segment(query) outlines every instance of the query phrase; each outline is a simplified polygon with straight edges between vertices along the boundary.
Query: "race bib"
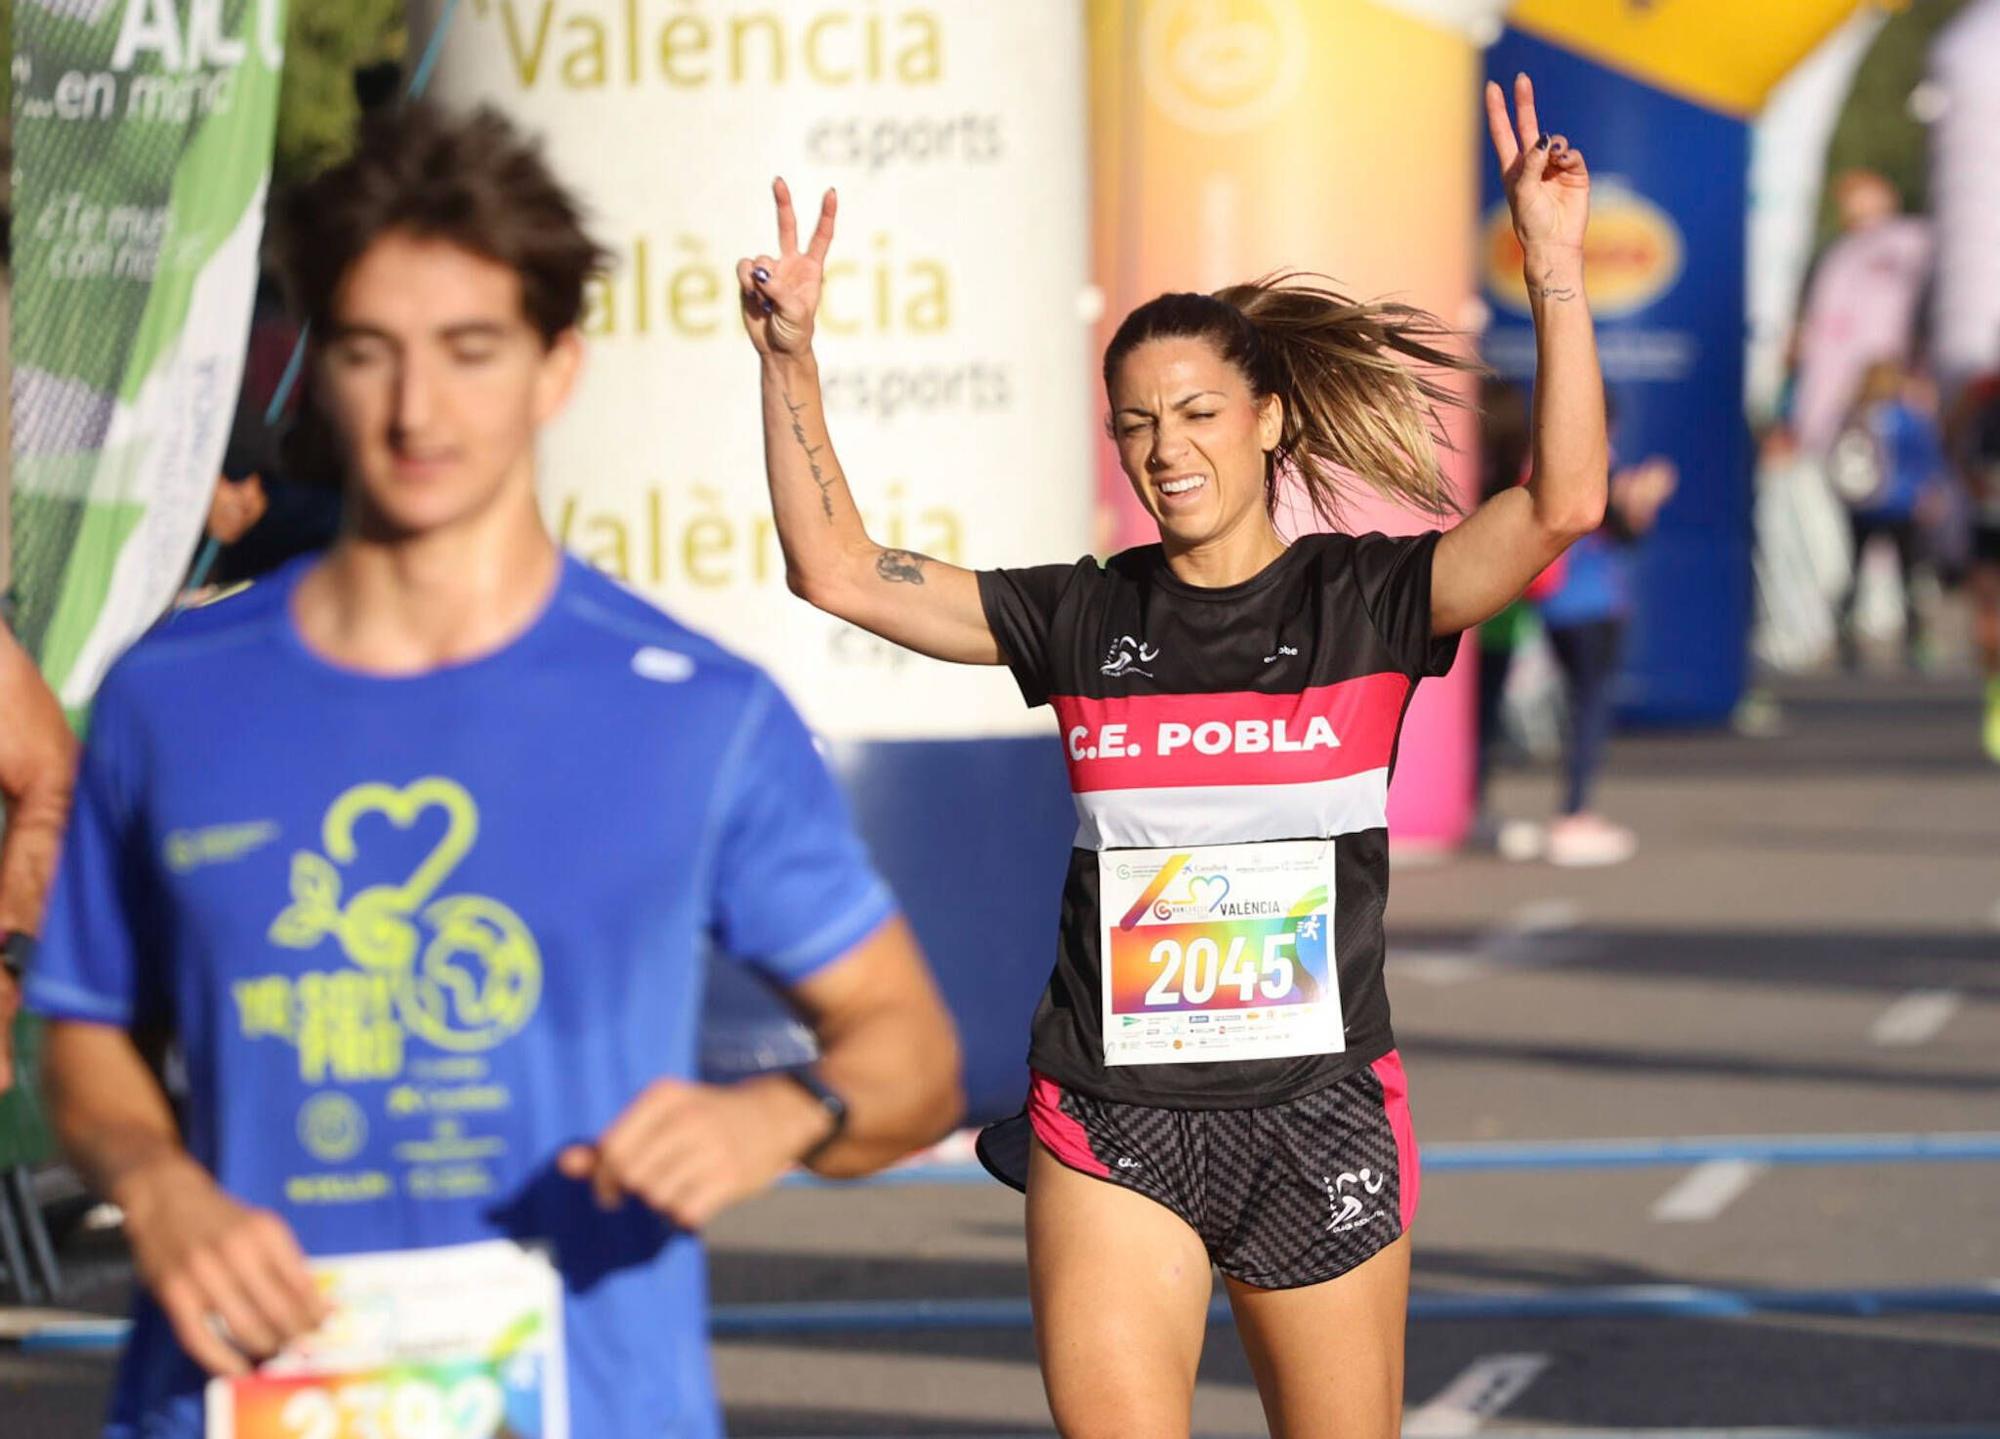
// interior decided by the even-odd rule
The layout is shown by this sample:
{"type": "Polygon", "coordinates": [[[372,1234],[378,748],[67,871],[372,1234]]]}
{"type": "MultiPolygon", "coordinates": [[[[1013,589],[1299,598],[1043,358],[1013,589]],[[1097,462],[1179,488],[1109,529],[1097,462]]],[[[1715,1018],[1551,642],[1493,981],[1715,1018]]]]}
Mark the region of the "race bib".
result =
{"type": "Polygon", "coordinates": [[[1100,851],[1099,858],[1104,1063],[1120,1065],[1276,1058],[1339,1052],[1344,1048],[1344,1030],[1332,952],[1335,841],[1305,840],[1169,849],[1100,851]]]}
{"type": "Polygon", "coordinates": [[[545,1254],[504,1240],[440,1248],[350,1256],[314,1262],[311,1270],[335,1311],[326,1323],[247,1377],[211,1380],[206,1390],[206,1439],[515,1439],[568,1439],[560,1278],[545,1254]]]}

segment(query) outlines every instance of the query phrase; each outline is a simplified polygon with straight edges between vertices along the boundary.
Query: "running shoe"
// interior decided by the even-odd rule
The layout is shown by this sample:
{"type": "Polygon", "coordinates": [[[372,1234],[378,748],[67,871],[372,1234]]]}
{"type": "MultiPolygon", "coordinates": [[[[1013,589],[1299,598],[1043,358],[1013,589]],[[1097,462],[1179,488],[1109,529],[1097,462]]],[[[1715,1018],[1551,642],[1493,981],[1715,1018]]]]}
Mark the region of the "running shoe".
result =
{"type": "Polygon", "coordinates": [[[1635,856],[1637,845],[1636,835],[1632,831],[1593,814],[1585,813],[1563,817],[1553,822],[1547,831],[1546,856],[1551,864],[1561,867],[1599,867],[1623,863],[1635,856]]]}
{"type": "Polygon", "coordinates": [[[1511,819],[1500,824],[1495,839],[1495,850],[1503,860],[1518,863],[1529,862],[1543,858],[1547,836],[1543,826],[1531,820],[1511,819]]]}

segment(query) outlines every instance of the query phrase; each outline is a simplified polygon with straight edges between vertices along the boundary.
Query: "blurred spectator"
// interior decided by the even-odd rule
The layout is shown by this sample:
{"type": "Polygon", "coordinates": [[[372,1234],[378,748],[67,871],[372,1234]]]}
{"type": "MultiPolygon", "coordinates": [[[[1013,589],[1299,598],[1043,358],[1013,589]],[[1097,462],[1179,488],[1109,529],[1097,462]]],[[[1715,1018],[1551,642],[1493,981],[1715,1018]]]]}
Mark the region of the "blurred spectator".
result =
{"type": "Polygon", "coordinates": [[[1975,634],[1985,680],[1982,740],[1988,757],[2000,764],[2000,365],[1968,383],[1954,408],[1947,434],[1950,451],[1970,501],[1973,529],[1968,583],[1975,609],[1975,634]]]}
{"type": "Polygon", "coordinates": [[[267,415],[299,336],[282,311],[265,307],[276,291],[261,285],[244,379],[205,529],[206,542],[198,553],[189,581],[203,594],[267,574],[295,556],[328,548],[337,534],[340,517],[338,452],[313,406],[303,373],[274,425],[267,415]]]}
{"type": "Polygon", "coordinates": [[[1677,470],[1669,460],[1656,456],[1612,473],[1605,524],[1570,548],[1559,583],[1537,605],[1564,680],[1568,717],[1564,746],[1564,793],[1559,815],[1549,826],[1543,851],[1549,862],[1568,868],[1622,863],[1636,853],[1636,835],[1593,811],[1590,801],[1612,727],[1613,693],[1625,630],[1633,606],[1630,549],[1649,530],[1677,485],[1677,470]]]}
{"type": "Polygon", "coordinates": [[[1887,539],[1896,552],[1900,576],[1906,663],[1917,669],[1922,653],[1923,623],[1912,581],[1919,561],[1919,532],[1944,501],[1945,457],[1938,424],[1935,387],[1926,377],[1910,373],[1896,361],[1884,360],[1869,366],[1847,423],[1836,440],[1826,466],[1828,481],[1847,508],[1853,541],[1853,568],[1837,612],[1842,665],[1851,671],[1859,666],[1859,648],[1855,612],[1866,551],[1877,539],[1887,539]]]}
{"type": "Polygon", "coordinates": [[[1842,430],[1869,365],[1882,360],[1906,362],[1911,354],[1919,305],[1932,264],[1933,236],[1927,220],[1902,215],[1900,196],[1889,180],[1872,170],[1854,169],[1841,172],[1832,181],[1842,232],[1822,254],[1808,283],[1792,345],[1793,377],[1791,420],[1800,446],[1811,459],[1824,461],[1842,430]]]}
{"type": "Polygon", "coordinates": [[[67,816],[76,762],[76,745],[59,704],[33,661],[5,623],[0,623],[0,766],[0,809],[4,809],[4,829],[0,829],[0,942],[7,962],[0,970],[0,1095],[13,1086],[12,1027],[18,1004],[18,972],[41,925],[46,897],[67,816]]]}
{"type": "MultiPolygon", "coordinates": [[[[1495,755],[1504,740],[1504,699],[1517,652],[1533,637],[1538,626],[1531,600],[1526,595],[1478,628],[1479,657],[1473,843],[1510,857],[1530,858],[1540,850],[1539,827],[1525,821],[1502,821],[1488,812],[1487,796],[1495,755]]],[[[1521,482],[1527,468],[1531,434],[1531,412],[1526,388],[1495,376],[1482,380],[1480,397],[1482,501],[1521,482]]]]}

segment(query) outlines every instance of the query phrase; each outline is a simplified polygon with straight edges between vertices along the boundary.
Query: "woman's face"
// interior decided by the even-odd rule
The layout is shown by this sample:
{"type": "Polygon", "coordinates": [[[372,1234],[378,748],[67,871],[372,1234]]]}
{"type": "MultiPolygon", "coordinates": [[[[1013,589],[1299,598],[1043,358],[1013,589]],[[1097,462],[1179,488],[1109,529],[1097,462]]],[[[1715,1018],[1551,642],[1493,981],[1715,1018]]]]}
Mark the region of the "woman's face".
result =
{"type": "Polygon", "coordinates": [[[1110,426],[1123,468],[1140,501],[1159,525],[1163,542],[1176,551],[1206,545],[1265,521],[1264,484],[1267,454],[1278,444],[1283,406],[1276,396],[1254,397],[1246,377],[1203,337],[1162,337],[1142,343],[1127,355],[1112,377],[1110,426]]]}

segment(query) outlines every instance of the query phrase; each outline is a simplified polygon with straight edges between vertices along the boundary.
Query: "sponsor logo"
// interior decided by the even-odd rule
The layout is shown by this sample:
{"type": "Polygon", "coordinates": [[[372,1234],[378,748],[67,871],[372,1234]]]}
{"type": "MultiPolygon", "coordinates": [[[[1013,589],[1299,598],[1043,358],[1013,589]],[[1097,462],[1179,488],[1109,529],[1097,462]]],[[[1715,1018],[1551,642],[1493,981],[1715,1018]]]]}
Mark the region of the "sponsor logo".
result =
{"type": "Polygon", "coordinates": [[[1263,663],[1269,665],[1281,657],[1295,657],[1300,653],[1294,646],[1280,645],[1276,653],[1264,657],[1263,663]]]}
{"type": "Polygon", "coordinates": [[[1145,7],[1139,59],[1144,89],[1154,104],[1182,126],[1207,134],[1243,131],[1272,119],[1296,96],[1304,79],[1312,39],[1297,0],[1160,0],[1145,7]]]}
{"type": "Polygon", "coordinates": [[[238,861],[277,838],[280,831],[276,823],[269,821],[253,821],[170,832],[164,841],[164,858],[169,869],[176,873],[186,873],[204,866],[238,861]]]}
{"type": "Polygon", "coordinates": [[[297,1133],[302,1146],[316,1158],[326,1163],[340,1163],[353,1157],[366,1142],[367,1128],[365,1116],[354,1100],[337,1091],[323,1091],[308,1099],[300,1111],[297,1122],[297,1133]]]}
{"type": "Polygon", "coordinates": [[[695,664],[688,656],[672,651],[650,646],[639,649],[632,657],[631,666],[634,673],[643,678],[665,683],[679,683],[693,676],[695,664]]]}
{"type": "MultiPolygon", "coordinates": [[[[1586,294],[1593,313],[1600,318],[1614,318],[1643,310],[1670,291],[1683,273],[1684,245],[1681,232],[1669,214],[1628,185],[1600,180],[1593,193],[1585,246],[1586,294]]],[[[1482,245],[1486,290],[1498,304],[1522,314],[1530,310],[1521,250],[1504,200],[1487,212],[1482,245]]]]}
{"type": "Polygon", "coordinates": [[[1362,1194],[1372,1197],[1381,1193],[1386,1185],[1386,1176],[1376,1173],[1366,1166],[1355,1172],[1343,1172],[1336,1177],[1323,1176],[1323,1185],[1329,1201],[1331,1214],[1327,1227],[1329,1233],[1344,1233],[1384,1217],[1386,1212],[1379,1208],[1369,1213],[1362,1194]],[[1360,1193],[1348,1192],[1359,1189],[1360,1193]]]}
{"type": "Polygon", "coordinates": [[[1119,1157],[1116,1162],[1116,1167],[1122,1170],[1133,1170],[1141,1167],[1141,1162],[1129,1157],[1119,1157]]]}
{"type": "Polygon", "coordinates": [[[1143,641],[1128,635],[1119,638],[1110,648],[1101,669],[1102,674],[1113,677],[1135,674],[1151,678],[1151,672],[1141,667],[1157,659],[1159,651],[1143,641]]]}

